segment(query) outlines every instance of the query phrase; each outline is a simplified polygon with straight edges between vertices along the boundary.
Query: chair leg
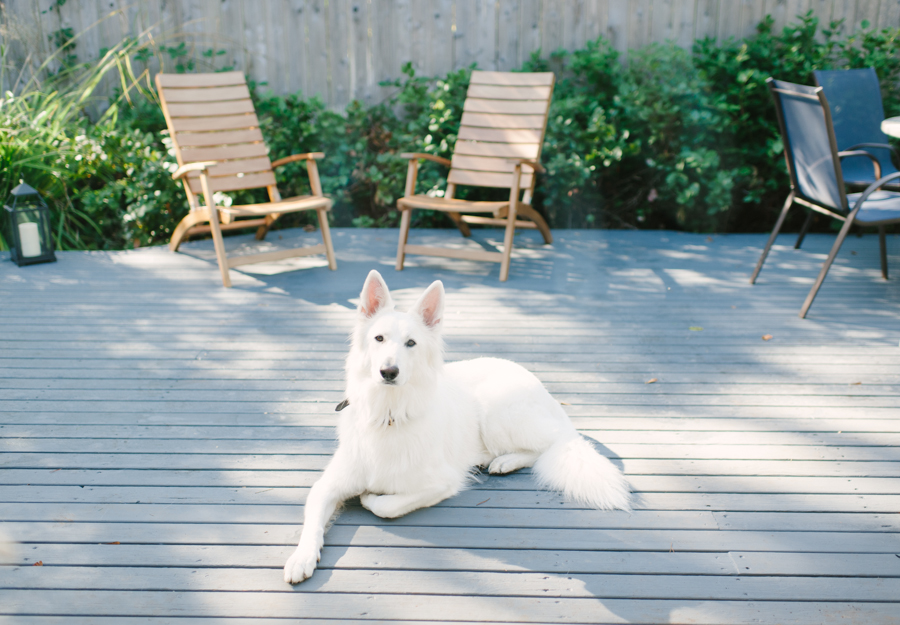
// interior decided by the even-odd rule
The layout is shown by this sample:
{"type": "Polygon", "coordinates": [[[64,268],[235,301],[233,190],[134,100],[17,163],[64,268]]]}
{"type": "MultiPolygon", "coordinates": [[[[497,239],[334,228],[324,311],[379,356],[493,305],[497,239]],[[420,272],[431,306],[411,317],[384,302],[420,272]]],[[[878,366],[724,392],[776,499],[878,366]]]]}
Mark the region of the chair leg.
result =
{"type": "Polygon", "coordinates": [[[888,266],[887,261],[886,238],[886,230],[885,226],[878,226],[879,233],[880,253],[882,276],[886,281],[888,278],[888,266]]]}
{"type": "Polygon", "coordinates": [[[815,216],[815,211],[810,210],[806,220],[805,221],[798,236],[798,238],[795,244],[794,249],[800,249],[801,245],[815,216]]]}
{"type": "Polygon", "coordinates": [[[333,270],[337,270],[336,260],[331,237],[329,224],[328,223],[328,211],[324,209],[317,209],[317,213],[324,245],[326,249],[326,253],[329,269],[333,270]]]}
{"type": "Polygon", "coordinates": [[[170,251],[177,252],[181,243],[187,239],[190,229],[196,225],[208,221],[208,211],[200,210],[190,212],[183,218],[174,231],[169,243],[170,251]]]}
{"type": "Polygon", "coordinates": [[[851,219],[847,219],[844,223],[841,229],[829,255],[821,270],[815,283],[809,293],[803,305],[799,314],[799,318],[804,318],[812,304],[829,270],[831,265],[836,257],[843,242],[853,223],[851,219]]]}
{"type": "Polygon", "coordinates": [[[448,215],[453,221],[464,237],[471,237],[471,230],[468,225],[462,219],[460,213],[453,212],[449,212],[448,215]]]}
{"type": "Polygon", "coordinates": [[[209,187],[208,177],[205,170],[200,172],[201,187],[206,206],[206,211],[208,216],[217,259],[222,277],[223,285],[227,288],[232,286],[229,273],[228,261],[224,246],[220,224],[220,216],[217,208],[212,199],[212,194],[209,187]]]}
{"type": "Polygon", "coordinates": [[[510,206],[504,238],[504,247],[500,270],[500,281],[503,282],[507,281],[508,277],[515,231],[515,224],[517,212],[515,206],[510,206]]]}
{"type": "Polygon", "coordinates": [[[750,280],[750,284],[754,284],[779,231],[782,226],[787,214],[793,203],[794,195],[793,190],[788,196],[783,207],[782,211],[770,236],[750,280]]]}
{"type": "Polygon", "coordinates": [[[544,240],[545,244],[552,244],[553,239],[548,225],[541,215],[530,205],[522,203],[517,206],[518,213],[523,217],[532,221],[540,232],[544,240]]]}
{"type": "Polygon", "coordinates": [[[405,257],[405,246],[407,242],[410,226],[412,209],[401,210],[401,220],[397,256],[395,269],[398,271],[402,271],[404,267],[405,257]]]}
{"type": "Polygon", "coordinates": [[[265,216],[265,223],[258,228],[255,236],[256,240],[263,240],[267,234],[272,225],[280,216],[279,214],[274,215],[270,214],[265,216]]]}
{"type": "Polygon", "coordinates": [[[224,286],[230,288],[232,284],[230,279],[228,262],[224,246],[224,243],[216,209],[211,209],[212,214],[210,220],[211,232],[214,243],[215,250],[224,286]]]}

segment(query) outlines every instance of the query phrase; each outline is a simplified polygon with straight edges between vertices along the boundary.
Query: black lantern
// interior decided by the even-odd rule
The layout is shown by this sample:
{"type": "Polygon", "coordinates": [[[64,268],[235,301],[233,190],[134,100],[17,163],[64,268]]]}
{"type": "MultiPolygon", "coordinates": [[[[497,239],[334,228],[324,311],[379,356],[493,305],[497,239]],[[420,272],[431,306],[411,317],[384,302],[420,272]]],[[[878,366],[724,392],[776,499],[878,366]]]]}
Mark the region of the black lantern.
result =
{"type": "Polygon", "coordinates": [[[23,182],[12,190],[10,197],[4,207],[7,217],[6,221],[5,238],[10,247],[12,260],[20,266],[38,263],[56,261],[51,230],[50,215],[48,207],[37,191],[23,182]]]}

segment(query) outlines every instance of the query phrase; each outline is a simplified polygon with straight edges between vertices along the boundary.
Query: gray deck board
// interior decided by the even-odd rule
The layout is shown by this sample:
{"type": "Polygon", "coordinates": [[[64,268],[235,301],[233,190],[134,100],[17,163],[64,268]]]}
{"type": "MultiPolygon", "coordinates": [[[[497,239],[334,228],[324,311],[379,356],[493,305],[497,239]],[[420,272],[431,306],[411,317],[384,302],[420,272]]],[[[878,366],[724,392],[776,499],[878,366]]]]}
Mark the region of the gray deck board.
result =
{"type": "MultiPolygon", "coordinates": [[[[795,316],[833,239],[813,234],[797,252],[789,235],[778,241],[755,287],[746,282],[765,238],[761,235],[710,236],[663,232],[558,231],[552,248],[523,233],[507,284],[498,283],[496,265],[412,256],[404,273],[392,270],[396,231],[337,229],[334,236],[340,270],[334,274],[308,258],[304,268],[286,272],[289,261],[233,272],[235,289],[221,289],[209,241],[190,242],[179,255],[158,247],[127,252],[60,253],[58,263],[20,269],[0,259],[0,532],[18,542],[0,557],[0,621],[37,625],[284,622],[298,617],[317,622],[694,623],[900,623],[900,281],[880,279],[876,236],[857,237],[846,243],[806,321],[795,316]],[[635,513],[590,511],[535,488],[530,472],[483,479],[453,499],[394,521],[378,520],[352,500],[328,534],[319,573],[295,589],[281,582],[280,568],[296,542],[304,498],[334,448],[334,404],[342,398],[342,370],[356,297],[369,268],[379,268],[404,307],[432,280],[443,279],[448,295],[445,335],[449,360],[489,355],[516,359],[538,375],[588,438],[625,470],[639,497],[635,513]]],[[[419,237],[473,246],[450,231],[422,231],[419,237]]],[[[892,272],[900,271],[900,236],[887,238],[892,272]]],[[[285,230],[284,245],[317,235],[285,230]]],[[[227,245],[253,247],[252,236],[228,237],[227,245]]],[[[496,231],[480,231],[476,239],[496,243],[496,231]]]]}

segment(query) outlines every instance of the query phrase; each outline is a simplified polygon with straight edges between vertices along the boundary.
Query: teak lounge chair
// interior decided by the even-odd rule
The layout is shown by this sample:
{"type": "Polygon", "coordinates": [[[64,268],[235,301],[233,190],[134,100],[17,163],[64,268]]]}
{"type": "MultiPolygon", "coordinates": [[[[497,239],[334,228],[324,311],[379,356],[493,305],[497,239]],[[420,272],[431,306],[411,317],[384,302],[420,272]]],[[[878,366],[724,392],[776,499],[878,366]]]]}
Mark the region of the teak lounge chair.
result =
{"type": "Polygon", "coordinates": [[[838,152],[829,106],[822,87],[811,87],[768,79],[768,83],[776,108],[791,185],[791,190],[750,280],[751,284],[755,282],[791,206],[795,203],[843,222],[840,232],[822,268],[799,313],[800,318],[805,317],[835,258],[852,224],[877,227],[879,231],[882,275],[888,278],[885,230],[886,225],[900,222],[900,193],[879,190],[900,178],[900,171],[882,177],[878,159],[869,152],[859,150],[838,152]],[[844,158],[856,158],[869,163],[875,179],[862,193],[846,194],[841,164],[844,158]]]}
{"type": "Polygon", "coordinates": [[[547,245],[553,240],[546,222],[531,206],[536,174],[544,171],[539,161],[554,83],[554,73],[516,73],[473,71],[452,160],[422,153],[402,154],[409,162],[404,198],[398,199],[398,209],[402,212],[396,267],[398,271],[403,269],[406,254],[425,255],[501,263],[499,281],[507,281],[515,228],[539,229],[547,245]],[[498,225],[505,227],[503,251],[465,250],[407,244],[413,209],[427,209],[447,212],[465,237],[471,235],[469,224],[498,225]],[[420,159],[435,161],[450,169],[444,198],[414,194],[420,159]],[[457,185],[465,185],[509,189],[509,199],[501,201],[467,201],[454,199],[457,185]]]}
{"type": "Polygon", "coordinates": [[[190,235],[211,232],[224,286],[231,287],[229,268],[242,265],[324,253],[330,269],[337,269],[327,218],[333,201],[323,196],[315,159],[324,157],[322,153],[297,154],[270,162],[243,72],[225,72],[202,74],[156,74],[156,84],[179,167],[172,177],[183,182],[191,212],[178,224],[168,245],[173,252],[190,235]],[[227,257],[225,251],[221,230],[258,227],[256,238],[262,240],[269,228],[282,213],[316,210],[324,243],[318,245],[264,253],[227,257]],[[288,163],[302,160],[306,163],[312,194],[282,199],[277,187],[273,169],[288,163]],[[260,188],[267,188],[270,201],[251,205],[216,206],[213,193],[260,188]]]}

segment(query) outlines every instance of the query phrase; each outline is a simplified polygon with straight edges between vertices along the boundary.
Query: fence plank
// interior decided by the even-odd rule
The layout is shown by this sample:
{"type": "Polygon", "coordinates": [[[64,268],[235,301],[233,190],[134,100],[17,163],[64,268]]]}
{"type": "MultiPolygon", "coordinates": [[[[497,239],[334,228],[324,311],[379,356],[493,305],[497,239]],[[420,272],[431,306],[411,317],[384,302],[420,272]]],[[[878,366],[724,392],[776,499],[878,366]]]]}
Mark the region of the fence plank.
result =
{"type": "Polygon", "coordinates": [[[457,41],[456,52],[456,58],[457,68],[467,67],[475,63],[480,69],[489,70],[496,69],[495,59],[496,41],[496,15],[494,2],[487,0],[458,0],[456,6],[457,29],[456,34],[457,41]]]}
{"type": "MultiPolygon", "coordinates": [[[[549,2],[542,3],[542,10],[540,22],[542,37],[541,47],[544,55],[550,54],[560,48],[564,48],[566,43],[564,39],[564,20],[563,13],[570,13],[577,10],[577,0],[571,0],[561,7],[561,3],[549,2]]],[[[520,45],[518,58],[520,63],[527,59],[529,51],[524,49],[524,46],[520,45]]]]}
{"type": "Polygon", "coordinates": [[[310,74],[307,78],[310,86],[306,96],[320,95],[326,102],[332,103],[329,92],[328,42],[330,41],[326,29],[325,8],[323,0],[310,0],[306,6],[306,21],[308,37],[309,59],[308,64],[310,74]]]}
{"type": "Polygon", "coordinates": [[[369,62],[370,51],[369,38],[369,4],[363,0],[352,0],[349,13],[350,27],[350,34],[348,39],[349,51],[348,55],[350,82],[349,87],[349,100],[360,100],[371,103],[374,93],[374,81],[370,79],[369,62]]]}
{"type": "MultiPolygon", "coordinates": [[[[215,39],[214,50],[226,50],[226,52],[214,69],[220,69],[230,66],[239,71],[245,72],[248,61],[243,28],[243,8],[239,0],[225,0],[218,3],[210,9],[215,16],[215,39]]],[[[298,81],[291,84],[300,84],[298,81]]]]}
{"type": "Polygon", "coordinates": [[[517,66],[520,30],[519,25],[522,0],[498,0],[497,6],[499,7],[497,22],[497,40],[496,59],[497,69],[504,70],[517,66]]]}
{"type": "Polygon", "coordinates": [[[372,52],[370,60],[373,84],[372,96],[375,101],[380,101],[386,98],[394,89],[380,87],[378,83],[394,79],[399,75],[402,64],[399,55],[399,48],[401,43],[398,39],[399,26],[397,22],[397,3],[390,0],[373,0],[369,6],[369,22],[371,29],[371,48],[372,52]]]}
{"type": "Polygon", "coordinates": [[[588,14],[591,26],[588,32],[588,37],[591,41],[605,34],[608,22],[608,10],[609,0],[593,0],[589,3],[588,14]]]}
{"type": "Polygon", "coordinates": [[[717,40],[721,42],[726,40],[731,37],[738,37],[740,29],[740,6],[738,3],[719,0],[716,14],[717,18],[716,34],[717,40]]]}
{"type": "Polygon", "coordinates": [[[308,3],[303,0],[293,0],[285,4],[285,11],[291,14],[295,25],[294,36],[288,38],[288,48],[282,52],[294,61],[290,63],[292,84],[296,85],[298,90],[305,96],[309,96],[311,92],[313,66],[310,61],[312,52],[309,45],[308,3]]]}
{"type": "Polygon", "coordinates": [[[867,21],[870,28],[877,25],[879,21],[879,17],[881,6],[880,0],[857,0],[857,8],[855,17],[854,30],[860,27],[861,21],[867,21]]]}
{"type": "Polygon", "coordinates": [[[559,46],[565,48],[567,43],[572,48],[577,49],[583,47],[588,38],[587,34],[589,26],[586,14],[590,0],[574,0],[567,11],[565,6],[561,7],[557,6],[554,10],[558,13],[561,13],[563,25],[562,30],[562,39],[559,46]]]}
{"type": "Polygon", "coordinates": [[[832,18],[836,21],[843,19],[844,21],[842,32],[845,34],[852,32],[858,24],[856,17],[857,2],[853,1],[842,2],[838,1],[833,4],[832,18]]]}
{"type": "Polygon", "coordinates": [[[692,29],[692,36],[693,40],[707,38],[717,38],[718,11],[719,5],[718,0],[695,0],[694,7],[692,29]]]}
{"type": "MultiPolygon", "coordinates": [[[[750,35],[755,31],[756,25],[760,23],[764,18],[769,7],[765,0],[741,0],[740,16],[741,22],[738,32],[738,36],[746,36],[750,35]]],[[[791,3],[779,3],[775,6],[783,6],[791,3]]]]}
{"type": "Polygon", "coordinates": [[[665,41],[674,39],[675,25],[673,19],[673,0],[652,0],[650,14],[650,28],[649,33],[650,41],[665,41]]]}
{"type": "Polygon", "coordinates": [[[427,4],[424,17],[424,30],[426,38],[426,74],[432,76],[443,76],[453,69],[453,37],[452,26],[453,4],[452,0],[433,0],[427,4]]]}
{"type": "Polygon", "coordinates": [[[690,49],[695,38],[694,23],[697,5],[697,0],[676,0],[673,4],[673,18],[676,27],[674,39],[679,47],[690,49]]]}
{"type": "MultiPolygon", "coordinates": [[[[834,0],[810,0],[810,5],[809,7],[819,19],[820,28],[828,28],[830,22],[833,18],[833,14],[834,0]]],[[[900,5],[900,0],[892,0],[899,3],[900,5]]]]}
{"type": "Polygon", "coordinates": [[[519,19],[519,39],[521,43],[519,54],[522,61],[527,60],[531,52],[540,49],[545,57],[554,50],[547,44],[543,34],[544,25],[540,6],[533,2],[524,2],[519,19]]]}
{"type": "Polygon", "coordinates": [[[879,18],[879,28],[892,27],[900,27],[900,0],[883,0],[882,7],[879,18]]]}
{"type": "Polygon", "coordinates": [[[650,42],[650,38],[649,29],[651,25],[652,15],[652,7],[651,0],[633,0],[629,5],[628,25],[627,36],[627,45],[628,49],[634,49],[643,47],[650,42]]]}

